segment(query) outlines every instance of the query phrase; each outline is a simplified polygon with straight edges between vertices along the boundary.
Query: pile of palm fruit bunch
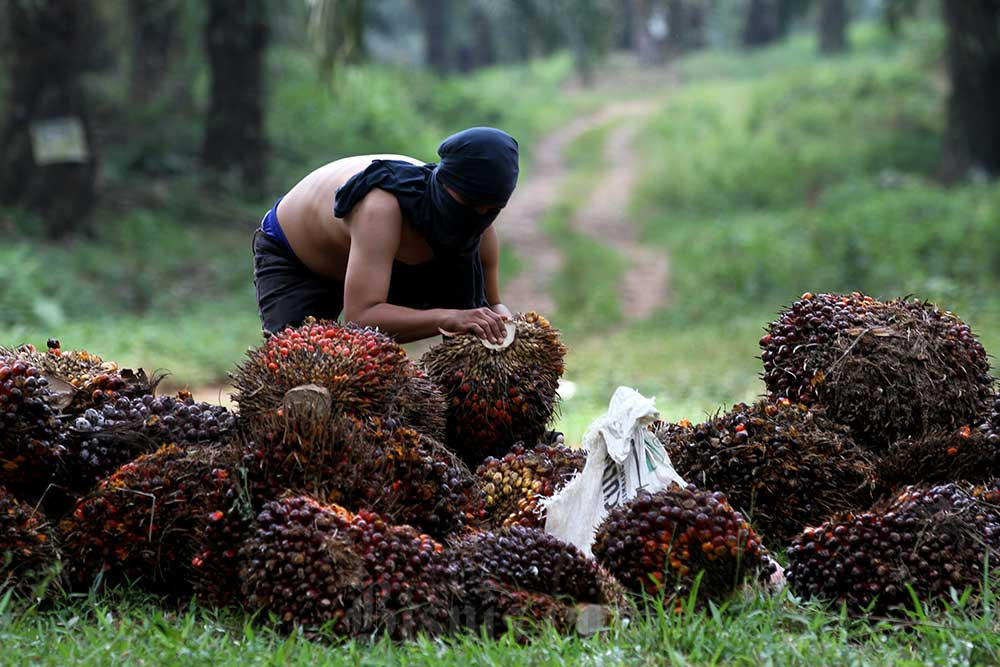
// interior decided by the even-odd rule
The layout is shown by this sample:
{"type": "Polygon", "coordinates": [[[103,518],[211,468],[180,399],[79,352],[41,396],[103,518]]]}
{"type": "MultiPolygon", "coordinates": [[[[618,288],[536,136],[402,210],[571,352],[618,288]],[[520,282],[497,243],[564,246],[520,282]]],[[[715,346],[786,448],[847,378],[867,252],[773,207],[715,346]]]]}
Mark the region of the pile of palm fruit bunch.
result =
{"type": "Polygon", "coordinates": [[[636,593],[673,602],[675,610],[679,610],[693,592],[700,601],[725,599],[746,581],[768,577],[774,565],[766,553],[759,538],[742,514],[731,507],[723,493],[704,491],[692,485],[685,487],[675,485],[655,493],[642,492],[629,502],[611,510],[597,530],[593,547],[594,558],[626,587],[636,593]]]}
{"type": "Polygon", "coordinates": [[[850,427],[858,443],[880,452],[902,438],[919,437],[932,430],[954,430],[971,423],[989,407],[993,385],[987,354],[968,325],[952,314],[923,301],[901,299],[883,302],[856,292],[848,295],[806,293],[771,322],[760,342],[764,381],[770,396],[808,405],[823,404],[830,419],[850,427]]]}
{"type": "Polygon", "coordinates": [[[534,445],[541,441],[556,407],[558,383],[564,371],[565,346],[561,343],[559,333],[545,318],[534,312],[519,314],[508,325],[508,337],[514,335],[507,346],[485,345],[476,337],[470,334],[451,336],[424,354],[422,362],[430,378],[441,388],[447,401],[447,432],[445,442],[471,468],[476,468],[488,457],[502,457],[518,442],[534,445]]]}
{"type": "Polygon", "coordinates": [[[731,504],[743,512],[766,538],[785,543],[807,526],[823,520],[832,513],[868,508],[875,500],[876,484],[874,457],[854,442],[850,430],[827,419],[822,408],[791,403],[787,398],[775,401],[760,401],[752,405],[741,404],[698,425],[658,423],[655,430],[678,473],[687,481],[704,489],[723,492],[731,504]]]}
{"type": "Polygon", "coordinates": [[[542,529],[545,521],[545,513],[540,501],[553,495],[574,476],[582,471],[586,458],[585,452],[556,444],[549,445],[541,443],[530,449],[518,442],[501,458],[489,457],[476,469],[476,480],[484,496],[487,526],[494,528],[518,525],[542,529]]]}
{"type": "Polygon", "coordinates": [[[233,445],[210,445],[186,448],[170,443],[119,468],[76,505],[72,513],[59,523],[58,533],[66,558],[66,576],[71,588],[86,590],[96,580],[105,585],[139,583],[144,589],[175,597],[195,594],[209,603],[222,604],[238,598],[239,589],[237,552],[249,528],[250,508],[242,499],[238,473],[239,453],[233,445]]]}
{"type": "Polygon", "coordinates": [[[518,636],[530,635],[531,624],[522,624],[525,618],[533,622],[548,621],[563,632],[571,629],[580,604],[604,605],[626,614],[629,606],[624,590],[608,572],[578,549],[538,529],[517,525],[492,531],[475,533],[456,540],[450,547],[449,557],[457,568],[457,599],[453,605],[457,621],[471,628],[481,628],[492,637],[505,632],[509,623],[516,623],[518,636]]]}
{"type": "Polygon", "coordinates": [[[0,486],[0,591],[12,590],[21,596],[33,599],[38,592],[38,587],[46,582],[54,574],[59,555],[50,530],[41,512],[24,502],[17,499],[4,488],[0,486]]]}
{"type": "Polygon", "coordinates": [[[804,598],[815,598],[846,606],[850,612],[892,613],[911,604],[913,594],[922,602],[931,603],[944,599],[952,589],[977,591],[988,580],[986,567],[996,560],[1000,543],[1000,509],[996,504],[996,484],[978,489],[955,483],[933,486],[908,486],[894,497],[866,512],[837,515],[799,535],[788,550],[789,564],[786,575],[791,590],[804,598]]]}

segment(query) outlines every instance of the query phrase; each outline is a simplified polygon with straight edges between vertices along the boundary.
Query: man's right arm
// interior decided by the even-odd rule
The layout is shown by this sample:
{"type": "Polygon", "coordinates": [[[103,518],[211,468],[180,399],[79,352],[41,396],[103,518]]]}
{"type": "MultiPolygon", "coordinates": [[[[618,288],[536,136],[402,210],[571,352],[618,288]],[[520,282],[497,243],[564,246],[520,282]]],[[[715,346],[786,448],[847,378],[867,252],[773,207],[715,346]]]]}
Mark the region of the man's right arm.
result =
{"type": "Polygon", "coordinates": [[[457,332],[471,332],[495,342],[502,341],[505,333],[502,318],[488,308],[464,310],[440,309],[418,310],[387,303],[393,261],[398,250],[402,231],[402,218],[398,204],[392,195],[380,190],[374,190],[355,207],[348,221],[351,237],[351,245],[345,279],[344,319],[361,325],[377,327],[403,343],[437,335],[440,329],[457,332]]]}

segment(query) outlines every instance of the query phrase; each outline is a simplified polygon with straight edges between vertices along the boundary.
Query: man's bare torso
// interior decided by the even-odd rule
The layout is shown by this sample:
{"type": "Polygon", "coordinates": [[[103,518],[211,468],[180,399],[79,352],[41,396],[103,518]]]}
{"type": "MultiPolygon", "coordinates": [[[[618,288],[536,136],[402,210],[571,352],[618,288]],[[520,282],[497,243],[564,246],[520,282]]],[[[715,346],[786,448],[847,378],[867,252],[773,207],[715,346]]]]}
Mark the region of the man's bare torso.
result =
{"type": "MultiPolygon", "coordinates": [[[[423,164],[420,160],[400,155],[383,154],[347,157],[330,163],[313,171],[292,188],[280,202],[277,211],[278,221],[294,253],[311,271],[329,278],[344,280],[351,244],[350,225],[364,224],[363,214],[350,213],[346,219],[336,218],[333,213],[336,190],[376,159],[404,160],[413,164],[423,164]]],[[[404,219],[402,223],[400,243],[395,259],[406,264],[417,264],[429,261],[433,258],[433,252],[423,237],[404,219]]],[[[394,195],[375,188],[364,198],[383,197],[395,201],[394,195]]],[[[362,207],[360,202],[354,211],[362,207]]]]}

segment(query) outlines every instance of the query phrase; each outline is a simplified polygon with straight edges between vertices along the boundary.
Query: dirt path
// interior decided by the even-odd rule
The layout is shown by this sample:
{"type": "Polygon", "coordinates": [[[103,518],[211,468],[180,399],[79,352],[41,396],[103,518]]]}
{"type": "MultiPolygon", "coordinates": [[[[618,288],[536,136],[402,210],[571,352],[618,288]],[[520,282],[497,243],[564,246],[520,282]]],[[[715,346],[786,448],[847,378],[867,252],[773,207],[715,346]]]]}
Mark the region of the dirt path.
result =
{"type": "Polygon", "coordinates": [[[576,212],[571,221],[572,228],[616,249],[628,260],[630,268],[626,271],[621,288],[623,313],[627,319],[643,318],[666,303],[669,262],[665,254],[642,246],[638,243],[640,228],[628,219],[627,205],[639,172],[638,160],[631,145],[642,119],[654,112],[659,106],[654,100],[636,100],[611,103],[595,113],[576,119],[563,128],[545,137],[537,146],[531,175],[516,192],[504,213],[504,220],[497,228],[504,246],[512,248],[521,262],[520,272],[503,286],[504,299],[513,311],[533,309],[546,313],[555,310],[549,287],[564,260],[559,250],[548,238],[540,226],[546,212],[558,202],[568,171],[564,153],[567,146],[588,130],[610,123],[617,123],[606,143],[603,158],[607,167],[590,197],[576,212]]]}
{"type": "Polygon", "coordinates": [[[571,221],[571,227],[576,231],[614,248],[625,257],[628,263],[620,288],[622,311],[626,320],[642,319],[666,305],[669,276],[669,260],[664,250],[640,244],[641,226],[639,221],[631,220],[628,212],[629,202],[640,173],[640,163],[633,145],[642,120],[654,112],[659,106],[655,102],[642,100],[610,109],[614,114],[612,121],[618,123],[606,140],[603,158],[606,169],[587,202],[577,210],[571,221]]]}

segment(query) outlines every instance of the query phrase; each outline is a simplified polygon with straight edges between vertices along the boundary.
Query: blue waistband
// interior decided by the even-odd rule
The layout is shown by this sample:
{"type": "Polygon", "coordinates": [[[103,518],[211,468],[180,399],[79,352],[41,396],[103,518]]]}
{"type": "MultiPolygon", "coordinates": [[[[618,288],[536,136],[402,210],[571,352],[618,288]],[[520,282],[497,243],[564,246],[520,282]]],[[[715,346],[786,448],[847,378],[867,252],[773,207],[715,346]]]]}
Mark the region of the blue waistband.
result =
{"type": "Polygon", "coordinates": [[[262,220],[260,229],[267,235],[283,244],[287,248],[291,251],[291,247],[279,223],[276,210],[282,198],[279,198],[271,209],[267,213],[262,220]]]}

